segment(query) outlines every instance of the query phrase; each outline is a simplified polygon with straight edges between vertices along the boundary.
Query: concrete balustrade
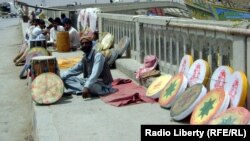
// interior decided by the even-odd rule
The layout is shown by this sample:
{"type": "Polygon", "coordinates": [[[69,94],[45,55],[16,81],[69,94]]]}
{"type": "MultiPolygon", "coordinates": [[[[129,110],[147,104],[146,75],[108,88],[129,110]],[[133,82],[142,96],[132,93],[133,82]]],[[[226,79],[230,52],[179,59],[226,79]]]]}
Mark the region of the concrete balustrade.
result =
{"type": "Polygon", "coordinates": [[[249,59],[250,53],[249,49],[250,41],[249,37],[250,31],[247,27],[241,25],[249,25],[245,23],[243,24],[235,22],[215,21],[197,20],[171,17],[143,16],[135,16],[116,14],[98,13],[99,31],[102,32],[111,32],[115,37],[116,44],[123,36],[127,36],[131,38],[130,51],[131,55],[129,57],[136,60],[141,63],[143,62],[143,58],[147,55],[155,55],[159,58],[160,66],[160,70],[165,73],[176,74],[178,70],[179,64],[184,54],[189,54],[193,56],[195,61],[200,58],[209,62],[211,74],[219,65],[230,65],[234,70],[243,71],[247,76],[249,82],[250,78],[250,64],[249,59]]]}

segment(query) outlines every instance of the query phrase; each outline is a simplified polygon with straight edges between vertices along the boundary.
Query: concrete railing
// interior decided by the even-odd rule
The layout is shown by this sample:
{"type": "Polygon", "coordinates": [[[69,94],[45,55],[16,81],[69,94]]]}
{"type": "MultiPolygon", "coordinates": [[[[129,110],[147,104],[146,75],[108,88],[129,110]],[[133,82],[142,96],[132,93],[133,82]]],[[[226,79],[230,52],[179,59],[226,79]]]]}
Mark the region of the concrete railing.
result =
{"type": "Polygon", "coordinates": [[[226,65],[231,66],[234,70],[243,71],[247,76],[249,82],[250,80],[250,37],[250,29],[247,29],[250,22],[226,22],[198,20],[187,19],[181,18],[149,16],[134,16],[115,14],[111,14],[99,13],[98,18],[99,32],[109,32],[114,35],[116,44],[123,36],[127,36],[131,38],[130,51],[130,57],[141,63],[146,55],[156,55],[160,61],[160,70],[166,73],[175,74],[177,73],[180,62],[184,54],[189,54],[194,57],[194,61],[200,58],[209,62],[211,74],[219,65],[226,65]]]}

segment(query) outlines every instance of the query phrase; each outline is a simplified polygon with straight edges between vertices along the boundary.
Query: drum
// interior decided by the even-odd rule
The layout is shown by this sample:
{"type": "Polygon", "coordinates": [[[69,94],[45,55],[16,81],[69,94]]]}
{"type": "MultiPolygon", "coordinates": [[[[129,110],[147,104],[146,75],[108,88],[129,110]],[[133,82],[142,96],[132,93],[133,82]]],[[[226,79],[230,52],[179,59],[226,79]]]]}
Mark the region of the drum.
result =
{"type": "Polygon", "coordinates": [[[119,40],[116,50],[117,50],[119,56],[122,56],[123,54],[128,48],[130,41],[130,39],[126,36],[123,37],[123,38],[119,40]]]}
{"type": "Polygon", "coordinates": [[[180,65],[178,71],[179,73],[183,73],[187,78],[189,69],[190,68],[193,62],[193,57],[190,55],[184,55],[180,63],[180,65]]]}
{"type": "Polygon", "coordinates": [[[168,83],[164,89],[162,91],[159,98],[159,103],[161,107],[166,108],[170,108],[173,104],[177,97],[178,98],[184,92],[187,86],[188,82],[187,78],[186,77],[183,73],[179,73],[173,77],[172,78],[168,83]]]}
{"type": "Polygon", "coordinates": [[[114,48],[112,48],[111,50],[110,48],[110,53],[111,53],[110,57],[108,59],[108,65],[112,65],[114,62],[115,64],[115,62],[119,55],[118,51],[114,48]]]}
{"type": "Polygon", "coordinates": [[[38,57],[33,57],[31,61],[31,76],[33,80],[39,75],[43,73],[50,72],[57,74],[59,74],[59,71],[56,58],[53,56],[36,56],[38,57]]]}
{"type": "Polygon", "coordinates": [[[103,50],[105,50],[111,48],[112,45],[113,47],[114,41],[114,36],[112,34],[108,33],[106,33],[102,39],[101,41],[102,49],[103,50]]]}
{"type": "Polygon", "coordinates": [[[34,101],[39,104],[51,104],[56,102],[61,98],[63,94],[64,88],[63,82],[60,77],[53,73],[47,72],[49,73],[44,73],[38,76],[32,81],[31,86],[31,96],[33,100],[34,101]]]}
{"type": "Polygon", "coordinates": [[[228,108],[230,100],[230,98],[228,94],[226,94],[223,88],[218,88],[212,90],[207,93],[195,107],[191,116],[190,124],[208,124],[209,121],[215,116],[223,112],[228,108]]]}
{"type": "Polygon", "coordinates": [[[231,67],[227,66],[221,66],[217,68],[212,75],[210,83],[210,90],[211,90],[215,88],[224,88],[224,87],[227,81],[228,83],[229,81],[229,79],[232,73],[233,73],[233,69],[231,67]]]}
{"type": "Polygon", "coordinates": [[[201,84],[206,85],[208,78],[210,74],[209,66],[207,62],[208,61],[206,61],[202,59],[199,59],[195,61],[191,66],[188,72],[188,76],[187,76],[188,78],[189,86],[191,86],[198,83],[203,83],[201,84]]]}
{"type": "Polygon", "coordinates": [[[185,118],[191,114],[196,104],[204,97],[207,92],[207,89],[201,84],[196,84],[192,86],[185,91],[184,92],[181,96],[177,98],[170,110],[170,115],[173,119],[177,121],[181,120],[185,118]]]}
{"type": "Polygon", "coordinates": [[[58,52],[69,52],[70,50],[70,42],[69,33],[66,31],[59,31],[61,32],[57,32],[56,47],[58,52]]]}
{"type": "Polygon", "coordinates": [[[162,91],[168,83],[169,81],[172,77],[171,75],[163,75],[159,77],[152,82],[149,86],[146,93],[146,96],[154,99],[160,98],[159,97],[162,91]]]}
{"type": "Polygon", "coordinates": [[[250,120],[250,113],[246,108],[242,107],[232,107],[228,109],[224,112],[213,118],[209,123],[209,124],[216,125],[240,125],[238,124],[244,125],[248,124],[250,120]]]}
{"type": "Polygon", "coordinates": [[[230,103],[230,107],[244,106],[246,101],[248,88],[248,84],[246,76],[243,72],[237,71],[235,71],[230,77],[228,81],[225,85],[225,92],[229,95],[231,100],[230,103]]]}
{"type": "Polygon", "coordinates": [[[39,47],[47,48],[47,43],[45,39],[38,39],[36,40],[30,40],[30,48],[39,47]]]}

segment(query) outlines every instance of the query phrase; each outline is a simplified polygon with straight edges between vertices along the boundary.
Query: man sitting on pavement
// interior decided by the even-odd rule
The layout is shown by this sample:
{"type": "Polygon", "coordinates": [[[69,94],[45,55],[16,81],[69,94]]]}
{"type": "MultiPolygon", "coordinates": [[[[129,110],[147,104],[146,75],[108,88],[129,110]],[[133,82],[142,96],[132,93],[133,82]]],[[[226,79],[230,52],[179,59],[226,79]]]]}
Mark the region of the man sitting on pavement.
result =
{"type": "Polygon", "coordinates": [[[71,21],[71,20],[67,18],[66,20],[65,18],[63,25],[64,23],[64,27],[65,31],[68,31],[69,32],[70,44],[70,50],[75,51],[80,47],[80,38],[79,34],[75,28],[73,26],[72,28],[71,21]]]}
{"type": "Polygon", "coordinates": [[[93,49],[91,37],[89,38],[82,38],[80,42],[81,42],[81,49],[84,53],[84,55],[81,61],[73,67],[63,73],[61,77],[67,90],[64,94],[66,95],[71,94],[82,94],[82,97],[85,98],[96,95],[101,95],[101,96],[112,93],[116,91],[116,89],[112,88],[111,84],[113,80],[109,66],[106,61],[104,56],[101,53],[97,52],[93,49]],[[83,73],[83,78],[76,77],[79,75],[83,73]]]}

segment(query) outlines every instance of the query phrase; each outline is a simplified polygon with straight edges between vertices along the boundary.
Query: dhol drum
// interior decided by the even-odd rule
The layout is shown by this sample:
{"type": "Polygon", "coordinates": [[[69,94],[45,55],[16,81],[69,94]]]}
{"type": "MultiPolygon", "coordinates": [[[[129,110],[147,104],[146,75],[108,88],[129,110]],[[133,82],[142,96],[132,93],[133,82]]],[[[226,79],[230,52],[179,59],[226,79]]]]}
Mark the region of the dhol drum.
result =
{"type": "Polygon", "coordinates": [[[204,97],[207,92],[207,89],[201,84],[196,84],[192,86],[185,91],[184,92],[181,96],[177,98],[172,107],[171,106],[170,114],[173,119],[178,121],[183,119],[189,116],[192,112],[196,104],[204,97]]]}
{"type": "Polygon", "coordinates": [[[49,73],[44,73],[38,76],[32,81],[31,86],[31,96],[33,100],[34,101],[39,104],[51,104],[56,102],[61,98],[63,94],[64,88],[63,82],[60,77],[53,73],[47,72],[49,73]]]}
{"type": "Polygon", "coordinates": [[[228,81],[228,83],[227,81],[224,87],[225,91],[228,95],[229,95],[231,100],[230,101],[230,107],[244,106],[246,101],[248,88],[248,84],[247,79],[245,73],[244,73],[240,71],[235,71],[230,77],[228,81]]]}
{"type": "Polygon", "coordinates": [[[50,72],[54,73],[59,75],[59,71],[57,63],[56,57],[52,56],[36,56],[38,57],[33,57],[31,61],[31,76],[33,81],[38,75],[39,75],[43,73],[50,72]]]}
{"type": "Polygon", "coordinates": [[[232,73],[233,73],[233,69],[231,67],[227,66],[219,66],[214,72],[212,75],[210,83],[210,90],[214,89],[215,88],[224,88],[224,87],[227,81],[228,83],[229,81],[229,79],[232,73]]]}
{"type": "Polygon", "coordinates": [[[232,107],[228,109],[212,119],[209,123],[209,124],[216,125],[240,125],[238,124],[244,125],[248,124],[250,120],[250,113],[246,108],[242,107],[232,107]]]}
{"type": "Polygon", "coordinates": [[[184,55],[180,63],[179,70],[178,68],[178,73],[183,73],[187,78],[189,69],[190,68],[193,62],[193,57],[190,55],[184,55]]]}
{"type": "Polygon", "coordinates": [[[35,40],[30,40],[30,48],[39,47],[47,48],[47,43],[45,39],[37,39],[35,40]]]}
{"type": "Polygon", "coordinates": [[[59,31],[61,32],[57,32],[57,34],[56,47],[58,52],[69,52],[70,50],[70,42],[69,33],[66,31],[59,31]]]}
{"type": "Polygon", "coordinates": [[[202,83],[203,85],[207,85],[206,84],[208,80],[209,74],[210,76],[209,66],[207,62],[208,61],[206,61],[202,59],[199,59],[195,61],[191,66],[188,72],[188,75],[187,75],[189,86],[191,86],[198,83],[202,83]]]}
{"type": "Polygon", "coordinates": [[[199,103],[197,103],[192,113],[191,117],[190,124],[194,125],[201,124],[208,124],[209,121],[214,117],[225,111],[228,107],[229,106],[230,98],[228,94],[226,94],[223,88],[218,88],[210,91],[201,99],[199,103]]]}
{"type": "Polygon", "coordinates": [[[146,93],[146,96],[154,99],[160,98],[159,97],[162,91],[168,83],[169,81],[172,77],[171,75],[163,75],[159,77],[152,82],[149,86],[146,93]]]}
{"type": "Polygon", "coordinates": [[[106,32],[108,33],[104,33],[104,37],[102,38],[100,42],[102,46],[102,50],[110,49],[114,44],[114,36],[110,33],[106,32]]]}
{"type": "Polygon", "coordinates": [[[186,77],[183,73],[178,73],[177,75],[173,76],[171,80],[170,80],[166,86],[162,91],[159,98],[159,103],[161,107],[166,108],[170,108],[173,104],[176,99],[177,98],[181,95],[182,95],[186,88],[188,83],[188,81],[186,77]]]}
{"type": "Polygon", "coordinates": [[[117,52],[118,52],[119,56],[122,56],[124,52],[128,49],[130,42],[130,38],[126,36],[124,36],[124,37],[120,39],[116,48],[117,52]]]}

